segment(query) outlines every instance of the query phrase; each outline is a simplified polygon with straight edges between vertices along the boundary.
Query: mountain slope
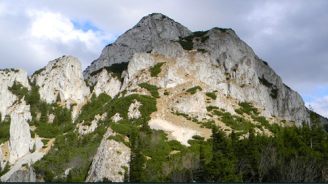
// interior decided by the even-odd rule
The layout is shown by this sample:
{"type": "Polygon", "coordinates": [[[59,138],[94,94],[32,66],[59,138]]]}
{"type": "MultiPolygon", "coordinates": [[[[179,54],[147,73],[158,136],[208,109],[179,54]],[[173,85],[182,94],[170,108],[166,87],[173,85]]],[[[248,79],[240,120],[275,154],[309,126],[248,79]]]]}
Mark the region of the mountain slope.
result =
{"type": "Polygon", "coordinates": [[[135,182],[146,181],[150,182],[163,181],[328,181],[326,176],[327,134],[319,124],[325,119],[307,109],[299,94],[283,84],[281,78],[243,42],[232,29],[213,28],[207,31],[192,32],[180,24],[164,15],[156,13],[143,17],[138,24],[118,38],[116,42],[105,47],[100,57],[96,60],[82,73],[81,65],[77,58],[70,56],[64,56],[49,62],[47,66],[37,71],[30,77],[22,70],[9,69],[0,71],[0,80],[3,85],[0,101],[1,106],[0,137],[0,171],[1,181],[64,181],[68,182],[95,181],[135,182]],[[269,164],[263,164],[266,160],[270,160],[269,164]]]}

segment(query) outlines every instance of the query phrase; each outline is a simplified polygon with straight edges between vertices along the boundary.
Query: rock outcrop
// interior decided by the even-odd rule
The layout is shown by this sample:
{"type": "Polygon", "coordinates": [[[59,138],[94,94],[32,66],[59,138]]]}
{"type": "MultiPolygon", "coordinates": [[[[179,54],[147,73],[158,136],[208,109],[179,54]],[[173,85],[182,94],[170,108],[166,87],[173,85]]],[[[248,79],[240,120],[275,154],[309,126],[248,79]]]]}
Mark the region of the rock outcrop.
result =
{"type": "Polygon", "coordinates": [[[36,83],[39,88],[40,98],[48,103],[53,103],[59,101],[65,103],[69,109],[73,104],[73,117],[76,117],[81,106],[86,100],[90,93],[90,89],[86,85],[82,75],[82,71],[81,64],[76,57],[69,56],[63,56],[63,57],[50,61],[48,65],[44,68],[34,73],[32,77],[32,81],[36,83]]]}
{"type": "Polygon", "coordinates": [[[141,117],[141,113],[140,113],[139,109],[142,105],[139,101],[135,100],[132,104],[131,103],[128,109],[128,118],[131,119],[137,119],[141,117]]]}
{"type": "Polygon", "coordinates": [[[102,93],[104,93],[112,97],[113,98],[120,92],[121,84],[121,80],[116,77],[115,77],[105,69],[103,69],[99,74],[94,77],[94,83],[95,85],[93,91],[96,95],[97,96],[98,96],[102,93]]]}
{"type": "Polygon", "coordinates": [[[114,182],[124,182],[124,177],[129,170],[130,154],[130,148],[124,144],[108,138],[115,135],[111,129],[108,129],[103,138],[91,165],[86,182],[100,182],[106,180],[114,182]]]}
{"type": "Polygon", "coordinates": [[[28,121],[32,119],[30,111],[30,106],[26,104],[23,98],[20,102],[15,104],[11,109],[11,113],[10,134],[10,138],[9,142],[10,154],[9,163],[13,163],[19,158],[29,153],[31,140],[30,128],[28,122],[28,121]]]}
{"type": "Polygon", "coordinates": [[[4,119],[6,115],[10,115],[9,110],[9,109],[17,99],[17,97],[9,91],[8,87],[12,87],[15,82],[18,82],[25,87],[29,89],[30,89],[30,87],[28,79],[27,74],[25,71],[18,69],[19,70],[13,69],[2,69],[4,70],[0,70],[0,82],[1,86],[0,91],[0,108],[1,120],[5,120],[4,119]]]}
{"type": "Polygon", "coordinates": [[[41,159],[42,159],[45,154],[44,152],[33,152],[35,153],[28,154],[19,159],[15,164],[11,166],[10,170],[2,176],[1,175],[0,181],[4,182],[8,182],[9,180],[13,182],[35,182],[35,175],[31,167],[32,164],[41,159]]]}
{"type": "Polygon", "coordinates": [[[32,167],[23,167],[23,168],[14,172],[6,182],[34,182],[38,181],[36,179],[36,174],[34,172],[32,167]]]}
{"type": "Polygon", "coordinates": [[[104,67],[108,67],[115,63],[129,62],[129,61],[135,53],[142,52],[151,52],[157,45],[161,45],[162,42],[166,42],[168,40],[172,40],[176,41],[179,40],[179,37],[184,37],[190,35],[192,32],[185,27],[166,16],[158,13],[154,13],[144,17],[139,22],[139,23],[119,37],[116,42],[105,47],[102,52],[99,58],[92,63],[84,72],[84,76],[87,78],[91,73],[96,71],[104,67]]]}
{"type": "Polygon", "coordinates": [[[4,164],[3,159],[4,161],[2,150],[0,146],[0,170],[1,172],[4,167],[4,164]]]}

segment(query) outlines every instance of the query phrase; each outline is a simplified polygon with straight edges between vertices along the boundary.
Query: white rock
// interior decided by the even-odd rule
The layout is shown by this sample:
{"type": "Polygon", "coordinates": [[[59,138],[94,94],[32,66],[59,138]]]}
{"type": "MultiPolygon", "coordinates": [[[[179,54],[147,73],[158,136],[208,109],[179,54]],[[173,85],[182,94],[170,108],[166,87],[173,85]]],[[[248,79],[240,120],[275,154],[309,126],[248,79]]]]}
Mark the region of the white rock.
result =
{"type": "Polygon", "coordinates": [[[117,122],[123,119],[120,115],[121,114],[117,113],[113,116],[112,116],[111,120],[116,123],[117,122]]]}
{"type": "Polygon", "coordinates": [[[203,117],[205,116],[207,112],[206,107],[205,98],[202,92],[197,92],[196,94],[192,95],[185,96],[180,98],[176,98],[174,102],[172,102],[172,108],[176,111],[182,113],[191,115],[199,117],[203,117]]]}
{"type": "Polygon", "coordinates": [[[55,115],[53,114],[49,114],[48,119],[48,123],[52,124],[55,118],[55,115]]]}
{"type": "Polygon", "coordinates": [[[107,115],[107,113],[105,113],[101,115],[97,114],[91,122],[90,125],[84,125],[84,121],[81,123],[77,125],[78,131],[80,135],[84,135],[94,132],[98,126],[98,122],[100,121],[104,121],[106,119],[107,115]]]}
{"type": "Polygon", "coordinates": [[[139,101],[135,100],[133,101],[135,102],[131,103],[130,107],[129,105],[128,114],[128,119],[137,119],[141,117],[141,114],[139,110],[139,107],[143,106],[142,105],[139,101]]]}
{"type": "Polygon", "coordinates": [[[40,137],[39,137],[35,139],[35,150],[39,150],[43,148],[44,144],[41,139],[40,137]]]}
{"type": "Polygon", "coordinates": [[[10,115],[8,111],[9,111],[9,109],[17,99],[17,97],[11,93],[8,89],[8,87],[12,87],[15,81],[18,82],[30,90],[30,86],[28,80],[27,74],[25,71],[18,69],[20,70],[12,69],[2,69],[4,70],[0,70],[0,82],[1,86],[0,91],[0,108],[1,120],[5,120],[4,119],[6,115],[10,115]]]}
{"type": "Polygon", "coordinates": [[[113,182],[123,182],[124,180],[125,170],[122,168],[126,167],[128,170],[129,173],[129,168],[130,156],[131,152],[129,147],[122,143],[113,140],[109,140],[108,137],[114,134],[111,129],[108,129],[103,138],[95,156],[93,159],[92,164],[88,173],[88,178],[87,176],[86,182],[101,182],[104,178],[113,182]]]}
{"type": "Polygon", "coordinates": [[[0,171],[2,171],[2,169],[4,166],[3,162],[4,160],[1,147],[0,148],[0,171]]]}
{"type": "MultiPolygon", "coordinates": [[[[33,152],[35,153],[28,154],[18,160],[17,161],[10,169],[7,173],[0,177],[0,181],[5,182],[9,180],[12,176],[13,175],[18,171],[22,169],[23,165],[27,165],[29,166],[41,159],[42,159],[45,153],[41,152],[33,152]]],[[[15,181],[18,182],[20,181],[15,181]]],[[[34,181],[29,181],[32,182],[34,181]]]]}
{"type": "MultiPolygon", "coordinates": [[[[77,58],[70,56],[63,56],[63,57],[50,61],[48,65],[40,72],[32,76],[32,81],[35,81],[40,88],[39,89],[41,99],[49,103],[55,103],[59,95],[61,102],[64,102],[69,109],[71,105],[77,105],[76,109],[80,109],[79,105],[83,105],[87,99],[87,98],[90,93],[90,89],[86,85],[82,75],[82,71],[81,64],[77,58]]],[[[73,118],[77,116],[78,113],[72,113],[75,115],[73,118]]]]}
{"type": "Polygon", "coordinates": [[[30,106],[26,104],[24,100],[23,99],[18,103],[14,104],[12,108],[10,108],[11,112],[10,134],[9,146],[10,152],[10,156],[9,161],[11,164],[13,163],[19,158],[29,153],[30,144],[31,140],[30,128],[28,124],[28,121],[32,119],[30,111],[30,106]]]}
{"type": "Polygon", "coordinates": [[[119,93],[121,86],[121,81],[113,76],[112,74],[108,73],[106,69],[103,69],[100,73],[96,78],[96,84],[94,87],[94,92],[98,97],[101,93],[105,93],[113,98],[119,93]]]}
{"type": "Polygon", "coordinates": [[[95,130],[98,126],[98,120],[95,120],[95,119],[91,121],[90,125],[83,125],[83,123],[79,124],[78,125],[78,131],[80,135],[84,135],[94,132],[95,130]]]}
{"type": "Polygon", "coordinates": [[[192,139],[193,136],[198,134],[197,133],[195,130],[193,130],[188,128],[175,125],[172,123],[162,119],[152,119],[149,121],[149,125],[151,129],[159,130],[163,130],[167,132],[168,132],[169,136],[178,141],[182,144],[188,146],[189,146],[188,140],[192,139]]]}

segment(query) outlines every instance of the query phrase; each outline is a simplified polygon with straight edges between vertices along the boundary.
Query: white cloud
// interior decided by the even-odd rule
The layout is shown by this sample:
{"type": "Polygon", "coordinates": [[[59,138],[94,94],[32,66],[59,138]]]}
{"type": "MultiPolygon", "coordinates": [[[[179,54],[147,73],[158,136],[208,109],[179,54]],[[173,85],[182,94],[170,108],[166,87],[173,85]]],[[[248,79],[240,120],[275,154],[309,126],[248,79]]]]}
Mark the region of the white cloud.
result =
{"type": "Polygon", "coordinates": [[[314,100],[306,104],[307,106],[312,108],[313,110],[319,114],[328,118],[328,96],[323,96],[325,97],[321,97],[314,100]]]}
{"type": "Polygon", "coordinates": [[[85,45],[88,49],[92,50],[96,48],[100,45],[102,45],[102,39],[105,36],[101,33],[90,30],[85,31],[75,28],[71,20],[61,14],[47,11],[29,10],[28,14],[32,21],[31,27],[30,28],[29,33],[34,39],[38,39],[46,41],[57,42],[61,42],[64,44],[70,44],[71,42],[78,41],[85,45]]]}

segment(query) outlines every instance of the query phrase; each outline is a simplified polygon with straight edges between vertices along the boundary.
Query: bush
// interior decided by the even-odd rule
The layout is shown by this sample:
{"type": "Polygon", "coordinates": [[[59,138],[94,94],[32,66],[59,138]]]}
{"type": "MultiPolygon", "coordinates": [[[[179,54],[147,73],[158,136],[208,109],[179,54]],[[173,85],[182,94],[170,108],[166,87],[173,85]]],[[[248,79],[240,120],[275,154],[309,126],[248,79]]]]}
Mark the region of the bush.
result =
{"type": "Polygon", "coordinates": [[[214,100],[216,100],[217,97],[215,93],[213,92],[207,92],[206,95],[207,96],[213,99],[214,100]]]}
{"type": "Polygon", "coordinates": [[[85,181],[90,165],[104,134],[106,130],[104,126],[101,124],[93,133],[86,135],[82,137],[79,137],[77,132],[70,131],[64,134],[57,135],[54,146],[47,155],[44,156],[42,160],[37,161],[33,166],[37,174],[43,176],[46,182],[62,181],[69,182],[67,181],[81,182],[85,181]],[[62,178],[64,171],[69,168],[73,169],[72,170],[67,178],[62,178]]]}
{"type": "Polygon", "coordinates": [[[10,117],[8,122],[8,117],[7,120],[5,120],[1,122],[1,118],[0,121],[0,144],[9,140],[10,134],[9,129],[10,131],[10,117]]]}
{"type": "Polygon", "coordinates": [[[19,100],[21,99],[28,94],[28,89],[25,87],[20,83],[16,81],[15,81],[13,85],[13,86],[8,88],[10,92],[11,91],[14,95],[16,95],[19,100]]]}
{"type": "Polygon", "coordinates": [[[141,83],[138,85],[142,88],[146,89],[150,92],[153,97],[158,98],[160,97],[158,92],[158,88],[157,86],[146,83],[141,83]]]}
{"type": "Polygon", "coordinates": [[[128,62],[124,62],[122,63],[117,63],[110,65],[112,66],[102,68],[98,70],[91,73],[90,76],[93,76],[98,74],[99,73],[105,68],[106,70],[114,75],[114,77],[119,78],[117,79],[121,80],[121,76],[123,71],[127,69],[128,65],[128,62]]]}
{"type": "Polygon", "coordinates": [[[101,114],[105,111],[103,108],[104,105],[112,100],[111,97],[104,93],[101,93],[97,98],[94,94],[91,99],[87,104],[82,107],[81,112],[76,121],[74,122],[80,122],[84,121],[86,125],[87,124],[91,122],[97,114],[101,114]]]}
{"type": "Polygon", "coordinates": [[[162,63],[158,63],[149,69],[150,73],[151,73],[151,77],[157,77],[160,72],[161,72],[161,68],[164,63],[163,61],[162,63]]]}
{"type": "Polygon", "coordinates": [[[260,113],[258,112],[257,108],[253,107],[251,103],[247,102],[242,102],[240,103],[239,104],[240,108],[239,110],[247,114],[251,115],[252,113],[256,115],[260,113]]]}
{"type": "Polygon", "coordinates": [[[194,94],[198,91],[196,90],[202,91],[202,88],[200,86],[197,86],[190,88],[186,91],[191,94],[194,94]]]}

